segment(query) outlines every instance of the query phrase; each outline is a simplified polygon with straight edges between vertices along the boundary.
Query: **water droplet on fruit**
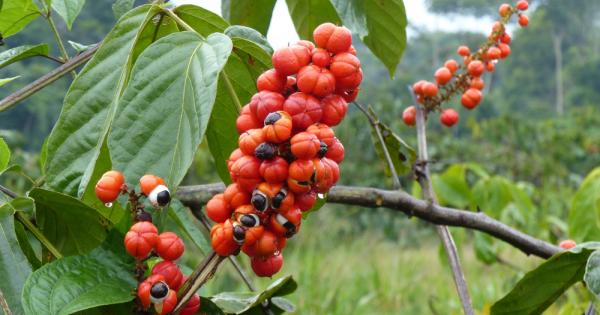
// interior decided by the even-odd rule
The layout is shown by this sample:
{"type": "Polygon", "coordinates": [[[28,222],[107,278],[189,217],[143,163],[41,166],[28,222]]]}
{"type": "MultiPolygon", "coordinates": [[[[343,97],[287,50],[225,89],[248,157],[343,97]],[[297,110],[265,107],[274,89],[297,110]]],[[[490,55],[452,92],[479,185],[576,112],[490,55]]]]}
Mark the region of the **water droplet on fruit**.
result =
{"type": "Polygon", "coordinates": [[[319,199],[324,199],[325,197],[325,195],[321,193],[318,193],[317,196],[319,199]]]}
{"type": "Polygon", "coordinates": [[[107,202],[109,203],[105,203],[105,206],[110,208],[111,206],[112,208],[113,204],[112,202],[107,202]]]}

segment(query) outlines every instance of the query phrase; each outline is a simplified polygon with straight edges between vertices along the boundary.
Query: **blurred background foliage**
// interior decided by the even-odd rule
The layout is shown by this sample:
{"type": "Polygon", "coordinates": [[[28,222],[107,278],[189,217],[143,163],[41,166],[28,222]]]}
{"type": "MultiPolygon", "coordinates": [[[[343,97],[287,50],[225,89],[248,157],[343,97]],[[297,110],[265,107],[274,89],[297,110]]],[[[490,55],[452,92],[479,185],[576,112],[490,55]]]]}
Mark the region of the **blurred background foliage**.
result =
{"type": "MultiPolygon", "coordinates": [[[[485,100],[475,112],[466,112],[455,99],[451,106],[460,110],[461,122],[451,129],[441,127],[436,113],[428,120],[434,187],[444,204],[474,210],[479,206],[486,213],[533,235],[553,242],[570,237],[567,220],[573,196],[586,175],[600,162],[600,2],[592,0],[568,1],[534,1],[530,27],[523,29],[513,27],[512,55],[498,65],[493,75],[487,74],[485,100]]],[[[301,288],[291,297],[301,314],[459,314],[460,308],[443,255],[439,254],[437,238],[429,225],[394,212],[328,205],[305,222],[300,233],[286,251],[286,263],[282,274],[293,274],[301,288]]],[[[357,48],[365,73],[359,101],[372,106],[379,117],[409,144],[415,145],[415,131],[400,122],[401,113],[410,102],[406,86],[420,79],[430,79],[434,71],[448,58],[456,58],[455,48],[462,43],[474,48],[486,38],[480,30],[454,32],[428,31],[411,25],[412,34],[394,80],[390,80],[384,66],[359,44],[357,48]]],[[[486,314],[490,305],[507,292],[522,274],[541,262],[478,233],[452,229],[460,246],[475,306],[481,314],[486,314]]],[[[22,165],[25,173],[34,180],[40,176],[40,150],[60,112],[63,97],[71,81],[68,75],[12,109],[0,114],[0,136],[5,138],[13,153],[12,163],[22,165]]],[[[335,131],[346,147],[346,160],[342,166],[341,184],[390,188],[391,181],[384,176],[384,166],[373,149],[368,122],[361,112],[351,106],[347,119],[335,131]]],[[[87,45],[99,42],[115,22],[110,1],[87,1],[71,32],[62,23],[59,27],[65,39],[87,45]]],[[[499,0],[427,0],[429,9],[435,13],[454,17],[458,24],[463,16],[495,16],[499,0]]],[[[0,70],[0,77],[22,76],[0,89],[2,98],[54,68],[56,64],[44,58],[33,58],[0,70]]],[[[218,180],[207,146],[203,143],[183,184],[209,183],[218,180]]],[[[6,40],[0,51],[26,44],[49,42],[52,35],[42,20],[38,19],[22,32],[6,40]]],[[[586,291],[578,287],[569,291],[547,314],[581,314],[588,297],[586,291]]],[[[242,282],[227,264],[203,290],[207,294],[228,290],[243,290],[242,282]]],[[[0,182],[22,193],[32,184],[16,171],[2,176],[0,182]]],[[[411,175],[402,176],[403,189],[417,193],[411,175]]],[[[187,260],[190,268],[202,257],[187,260]]]]}

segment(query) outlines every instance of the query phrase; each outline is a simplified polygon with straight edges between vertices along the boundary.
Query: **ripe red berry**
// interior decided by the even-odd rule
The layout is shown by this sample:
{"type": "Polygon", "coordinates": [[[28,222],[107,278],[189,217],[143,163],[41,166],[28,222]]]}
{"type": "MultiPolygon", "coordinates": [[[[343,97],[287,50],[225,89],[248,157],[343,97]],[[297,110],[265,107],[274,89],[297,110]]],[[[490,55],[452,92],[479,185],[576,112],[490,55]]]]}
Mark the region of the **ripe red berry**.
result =
{"type": "Polygon", "coordinates": [[[327,124],[323,123],[317,123],[310,126],[306,129],[306,132],[313,134],[321,141],[325,142],[328,146],[332,145],[335,139],[335,134],[333,130],[327,124]]]}
{"type": "Polygon", "coordinates": [[[97,183],[95,187],[95,192],[98,199],[105,203],[109,203],[115,201],[118,197],[122,190],[124,183],[124,177],[121,172],[116,171],[112,170],[104,173],[97,183]]]}
{"type": "Polygon", "coordinates": [[[275,255],[265,258],[259,257],[253,257],[251,260],[251,266],[255,274],[260,277],[270,277],[278,272],[281,268],[283,264],[283,258],[281,254],[275,255]]]}
{"type": "Polygon", "coordinates": [[[334,161],[339,164],[340,163],[344,160],[345,154],[345,150],[343,144],[336,137],[333,141],[332,145],[328,146],[327,152],[324,156],[334,161]]]}
{"type": "Polygon", "coordinates": [[[449,69],[452,73],[456,72],[460,67],[460,66],[457,61],[453,59],[448,59],[444,64],[445,67],[449,69]]]}
{"type": "Polygon", "coordinates": [[[136,258],[141,259],[145,258],[155,247],[158,241],[158,229],[150,222],[142,221],[134,224],[125,235],[124,242],[125,248],[130,255],[136,258]]]}
{"type": "Polygon", "coordinates": [[[282,94],[274,92],[268,91],[261,91],[254,95],[251,100],[249,104],[250,111],[253,113],[259,122],[263,122],[266,117],[269,113],[277,111],[282,110],[285,99],[282,94]]]}
{"type": "Polygon", "coordinates": [[[566,240],[564,240],[559,243],[559,247],[564,248],[562,249],[568,250],[576,246],[577,245],[575,241],[568,239],[566,240]]]}
{"type": "Polygon", "coordinates": [[[234,239],[233,230],[233,226],[231,220],[228,220],[223,223],[215,224],[211,229],[210,235],[211,237],[211,245],[214,251],[221,256],[227,256],[231,255],[235,253],[239,250],[240,246],[234,239]]]}
{"type": "MultiPolygon", "coordinates": [[[[232,184],[228,185],[223,194],[223,198],[225,203],[232,209],[234,209],[238,207],[250,203],[250,194],[239,187],[237,183],[232,184]]],[[[207,205],[207,212],[208,210],[208,203],[207,205]]]]}
{"type": "Polygon", "coordinates": [[[313,207],[316,202],[317,198],[317,193],[314,191],[308,191],[310,192],[295,194],[295,206],[297,206],[301,211],[305,211],[309,210],[313,207]]]}
{"type": "Polygon", "coordinates": [[[465,57],[470,55],[470,51],[469,47],[462,45],[464,46],[459,46],[457,50],[458,55],[465,57]]]}
{"type": "Polygon", "coordinates": [[[315,42],[318,47],[323,48],[334,54],[348,51],[351,45],[352,41],[352,37],[351,33],[347,28],[343,27],[339,27],[331,23],[325,23],[320,25],[316,28],[313,33],[313,37],[315,42]]]}
{"type": "Polygon", "coordinates": [[[230,175],[235,182],[235,176],[233,172],[233,166],[237,160],[246,155],[238,148],[233,151],[232,152],[227,160],[227,164],[230,175]]]}
{"type": "Polygon", "coordinates": [[[505,44],[510,44],[511,40],[512,40],[510,35],[506,33],[505,33],[500,36],[500,41],[505,44]]]}
{"type": "Polygon", "coordinates": [[[495,60],[500,59],[501,55],[501,50],[497,47],[490,47],[487,52],[487,58],[493,60],[495,60]]]}
{"type": "Polygon", "coordinates": [[[336,84],[336,80],[333,74],[328,69],[313,65],[309,65],[301,68],[297,76],[297,83],[298,89],[302,92],[313,95],[320,98],[329,95],[335,91],[336,84]]]}
{"type": "Polygon", "coordinates": [[[249,130],[262,127],[262,123],[259,121],[251,110],[249,104],[243,106],[239,116],[236,120],[236,128],[239,134],[240,134],[249,130]]]}
{"type": "Polygon", "coordinates": [[[277,236],[282,237],[290,238],[294,235],[299,232],[302,217],[302,213],[300,209],[296,207],[293,207],[284,212],[281,211],[277,212],[273,212],[270,216],[268,222],[268,229],[276,234],[277,236]]]}
{"type": "Polygon", "coordinates": [[[510,5],[506,3],[502,4],[501,4],[499,8],[499,13],[501,17],[505,17],[510,13],[511,9],[512,9],[510,5]]]}
{"type": "Polygon", "coordinates": [[[519,10],[524,11],[528,9],[528,1],[524,0],[521,0],[517,2],[516,7],[519,10]]]}
{"type": "Polygon", "coordinates": [[[315,50],[315,45],[311,42],[307,40],[300,40],[295,44],[298,45],[303,46],[307,48],[309,51],[313,51],[314,48],[315,50]]]}
{"type": "MultiPolygon", "coordinates": [[[[320,106],[322,109],[322,117],[319,121],[329,126],[336,126],[342,121],[346,114],[348,107],[348,105],[344,98],[338,95],[329,95],[321,100],[320,106]]],[[[309,126],[307,126],[302,129],[305,129],[309,126]]]]}
{"type": "Polygon", "coordinates": [[[500,58],[504,59],[510,55],[511,51],[511,49],[509,45],[504,43],[500,43],[499,45],[498,43],[498,48],[499,48],[501,53],[500,58]]]}
{"type": "Polygon", "coordinates": [[[448,127],[451,127],[457,123],[459,119],[459,114],[454,109],[450,108],[443,110],[440,116],[440,122],[444,125],[448,127]]]}
{"type": "Polygon", "coordinates": [[[158,274],[163,276],[167,284],[170,288],[174,290],[178,290],[183,282],[183,274],[180,269],[176,264],[171,261],[166,260],[158,263],[153,267],[151,273],[154,275],[158,274]]]}
{"type": "Polygon", "coordinates": [[[326,50],[322,48],[316,48],[312,50],[312,61],[313,65],[324,68],[329,66],[331,61],[331,54],[326,50]]]}
{"type": "Polygon", "coordinates": [[[319,100],[312,95],[301,92],[297,92],[290,95],[284,103],[283,106],[283,110],[290,114],[292,118],[292,125],[294,130],[304,130],[310,125],[320,121],[323,114],[319,100]]]}
{"type": "Polygon", "coordinates": [[[296,193],[304,193],[310,191],[311,187],[312,179],[315,173],[315,168],[313,162],[310,160],[296,160],[290,164],[288,172],[288,179],[287,181],[289,189],[296,193]]]}
{"type": "Polygon", "coordinates": [[[335,185],[339,179],[340,174],[339,167],[338,163],[326,157],[321,159],[321,163],[326,164],[329,166],[329,170],[331,174],[331,177],[332,185],[335,185]]]}
{"type": "Polygon", "coordinates": [[[313,188],[316,192],[320,193],[324,193],[328,192],[331,187],[335,184],[333,176],[333,171],[332,171],[329,163],[323,163],[321,159],[316,158],[312,160],[315,168],[315,172],[313,188]]]}
{"type": "Polygon", "coordinates": [[[310,63],[311,58],[310,51],[306,47],[299,45],[292,45],[292,46],[281,48],[275,51],[272,57],[272,62],[275,69],[280,73],[285,76],[295,74],[303,67],[310,63]]]}
{"type": "Polygon", "coordinates": [[[171,198],[170,193],[163,180],[163,179],[155,175],[149,174],[145,174],[139,181],[140,187],[143,193],[143,194],[147,196],[149,201],[156,207],[164,207],[169,203],[171,198]]]}
{"type": "Polygon", "coordinates": [[[174,309],[177,304],[177,294],[175,290],[169,289],[167,296],[162,301],[161,303],[155,303],[154,306],[156,312],[161,315],[165,315],[171,313],[174,309]]]}
{"type": "Polygon", "coordinates": [[[316,156],[320,148],[320,142],[318,138],[314,134],[306,132],[300,132],[291,138],[290,142],[291,144],[291,150],[293,155],[300,159],[310,159],[316,156]]]}
{"type": "Polygon", "coordinates": [[[354,89],[358,87],[362,80],[362,72],[359,59],[355,56],[349,53],[341,53],[334,56],[331,62],[330,69],[336,79],[336,83],[339,90],[350,90],[354,89]]]}
{"type": "Polygon", "coordinates": [[[518,19],[518,22],[521,27],[524,27],[528,26],[529,22],[529,19],[527,15],[521,14],[518,19]]]}
{"type": "Polygon", "coordinates": [[[292,130],[292,118],[287,112],[283,111],[271,112],[266,118],[265,117],[263,131],[265,140],[274,143],[281,143],[288,140],[291,136],[292,130]]]}
{"type": "Polygon", "coordinates": [[[485,63],[485,65],[486,71],[491,72],[493,72],[495,69],[495,62],[489,62],[485,63]]]}
{"type": "Polygon", "coordinates": [[[284,182],[288,176],[288,170],[289,166],[288,162],[284,159],[280,157],[275,157],[274,159],[262,161],[259,170],[260,175],[263,177],[266,182],[275,184],[284,182]]]}
{"type": "Polygon", "coordinates": [[[217,194],[210,199],[206,205],[206,213],[209,218],[213,221],[219,223],[224,222],[231,217],[232,212],[232,208],[226,201],[223,194],[217,194]]]}
{"type": "Polygon", "coordinates": [[[240,188],[250,193],[262,180],[259,173],[259,169],[261,162],[259,159],[254,156],[245,155],[237,160],[232,167],[232,179],[238,184],[240,188]]]}
{"type": "Polygon", "coordinates": [[[480,90],[484,90],[483,89],[485,86],[484,80],[480,77],[475,77],[471,79],[470,83],[470,87],[473,88],[480,90]]]}
{"type": "Polygon", "coordinates": [[[407,125],[412,126],[414,126],[416,122],[416,107],[414,106],[408,106],[403,112],[402,118],[404,123],[407,125]]]}
{"type": "Polygon", "coordinates": [[[258,91],[270,91],[279,93],[283,93],[285,89],[287,81],[287,77],[279,73],[274,69],[269,69],[260,75],[257,80],[257,87],[258,91]]]}
{"type": "Polygon", "coordinates": [[[470,62],[467,68],[470,75],[476,77],[478,77],[482,75],[485,69],[484,65],[481,61],[477,60],[473,60],[475,61],[470,62]]]}
{"type": "Polygon", "coordinates": [[[426,81],[422,86],[423,95],[426,96],[430,97],[434,97],[436,96],[438,92],[438,88],[434,83],[426,81]]]}
{"type": "Polygon", "coordinates": [[[452,71],[446,67],[442,67],[438,69],[437,69],[434,75],[436,82],[440,85],[444,85],[449,82],[452,78],[452,71]]]}
{"type": "Polygon", "coordinates": [[[472,109],[476,107],[480,102],[482,97],[482,94],[480,90],[473,88],[468,88],[464,93],[461,98],[461,103],[464,107],[468,109],[472,109]]]}
{"type": "Polygon", "coordinates": [[[239,136],[238,144],[240,149],[244,154],[249,155],[253,155],[257,146],[266,141],[264,136],[263,129],[250,129],[239,136]]]}
{"type": "Polygon", "coordinates": [[[179,313],[181,315],[193,315],[197,313],[201,305],[201,300],[199,295],[198,294],[194,294],[190,300],[187,303],[181,310],[179,313]]]}
{"type": "Polygon", "coordinates": [[[162,282],[166,284],[165,277],[159,274],[151,275],[138,285],[137,295],[143,307],[146,309],[150,306],[152,302],[151,291],[152,287],[156,284],[162,282]]]}
{"type": "Polygon", "coordinates": [[[258,257],[267,257],[273,255],[277,252],[280,252],[285,245],[285,238],[281,238],[269,230],[265,230],[261,238],[257,240],[254,246],[253,244],[255,252],[258,257]]]}
{"type": "Polygon", "coordinates": [[[158,240],[156,246],[156,252],[162,259],[172,261],[177,259],[183,254],[184,250],[184,243],[175,233],[171,232],[164,232],[159,235],[158,240]]]}

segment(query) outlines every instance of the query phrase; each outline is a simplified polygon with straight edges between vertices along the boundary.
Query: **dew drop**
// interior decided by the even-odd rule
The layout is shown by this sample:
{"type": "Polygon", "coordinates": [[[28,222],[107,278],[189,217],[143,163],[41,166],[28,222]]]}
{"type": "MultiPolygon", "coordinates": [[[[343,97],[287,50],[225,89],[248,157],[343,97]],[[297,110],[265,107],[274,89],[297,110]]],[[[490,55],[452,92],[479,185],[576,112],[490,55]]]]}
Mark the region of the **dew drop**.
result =
{"type": "Polygon", "coordinates": [[[318,193],[317,196],[319,199],[324,199],[325,197],[326,196],[322,193],[318,193]]]}
{"type": "Polygon", "coordinates": [[[110,208],[111,206],[112,208],[113,204],[112,202],[107,202],[109,203],[105,203],[105,206],[110,208]]]}

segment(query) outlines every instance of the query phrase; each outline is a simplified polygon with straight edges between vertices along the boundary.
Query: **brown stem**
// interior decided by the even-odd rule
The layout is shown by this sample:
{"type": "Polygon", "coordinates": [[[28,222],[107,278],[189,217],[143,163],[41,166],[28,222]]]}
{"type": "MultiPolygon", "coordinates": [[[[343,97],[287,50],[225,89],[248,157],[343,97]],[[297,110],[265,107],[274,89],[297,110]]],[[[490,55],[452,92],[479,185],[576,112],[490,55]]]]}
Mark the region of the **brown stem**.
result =
{"type": "Polygon", "coordinates": [[[173,312],[174,315],[180,314],[179,312],[187,303],[190,299],[201,287],[205,283],[214,275],[218,267],[226,257],[219,256],[212,250],[194,271],[183,284],[178,292],[178,302],[173,312]]]}

